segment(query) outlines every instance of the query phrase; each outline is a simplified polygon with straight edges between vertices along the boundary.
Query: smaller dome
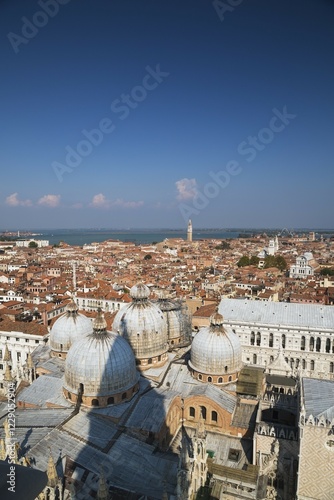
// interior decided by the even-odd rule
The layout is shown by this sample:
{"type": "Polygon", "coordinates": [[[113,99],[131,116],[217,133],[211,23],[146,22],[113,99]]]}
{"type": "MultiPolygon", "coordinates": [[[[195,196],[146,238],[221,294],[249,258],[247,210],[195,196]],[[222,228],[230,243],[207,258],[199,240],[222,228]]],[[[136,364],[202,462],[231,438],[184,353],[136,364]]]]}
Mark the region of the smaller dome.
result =
{"type": "Polygon", "coordinates": [[[169,344],[170,348],[182,347],[190,344],[192,331],[191,317],[186,303],[178,299],[170,299],[165,292],[156,302],[163,313],[165,320],[169,344]]]}
{"type": "Polygon", "coordinates": [[[205,374],[210,376],[237,375],[241,368],[242,364],[242,351],[240,341],[237,335],[228,326],[224,326],[224,320],[222,315],[217,310],[210,318],[210,326],[202,328],[194,337],[191,348],[191,358],[189,365],[194,373],[205,374]]]}
{"type": "Polygon", "coordinates": [[[79,313],[77,305],[72,301],[65,307],[65,313],[56,320],[51,329],[50,336],[50,342],[51,350],[55,353],[64,353],[65,356],[73,342],[92,333],[93,331],[91,320],[84,315],[79,313]]]}
{"type": "Polygon", "coordinates": [[[148,298],[150,294],[150,290],[149,289],[146,285],[142,283],[139,283],[135,285],[130,289],[130,294],[131,298],[140,300],[141,299],[146,299],[148,298]]]}

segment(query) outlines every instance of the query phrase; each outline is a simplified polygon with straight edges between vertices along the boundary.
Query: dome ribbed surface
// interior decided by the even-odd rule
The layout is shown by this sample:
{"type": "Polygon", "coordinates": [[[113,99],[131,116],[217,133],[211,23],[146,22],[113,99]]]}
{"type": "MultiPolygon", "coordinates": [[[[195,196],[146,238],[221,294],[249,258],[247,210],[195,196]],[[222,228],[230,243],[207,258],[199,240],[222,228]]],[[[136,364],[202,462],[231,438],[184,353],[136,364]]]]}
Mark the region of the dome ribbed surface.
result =
{"type": "Polygon", "coordinates": [[[148,300],[147,295],[148,288],[146,285],[137,285],[130,290],[136,289],[133,298],[133,302],[122,308],[117,314],[113,323],[113,330],[117,332],[125,338],[131,346],[134,352],[136,357],[141,359],[159,356],[167,351],[167,335],[165,319],[161,310],[152,301],[148,300]],[[140,288],[143,286],[145,289],[140,288]]]}
{"type": "Polygon", "coordinates": [[[79,312],[77,306],[72,302],[66,306],[66,312],[55,321],[50,333],[50,343],[52,351],[67,352],[73,342],[92,333],[93,329],[91,320],[79,312]]]}
{"type": "Polygon", "coordinates": [[[187,307],[184,303],[179,300],[173,300],[164,296],[163,298],[158,299],[157,304],[160,309],[163,313],[166,323],[168,339],[171,340],[178,338],[182,338],[182,342],[190,342],[191,339],[192,327],[191,319],[189,311],[187,307]]]}
{"type": "Polygon", "coordinates": [[[135,360],[132,350],[126,341],[120,336],[113,332],[105,332],[101,334],[95,332],[82,340],[75,342],[70,349],[67,356],[65,366],[65,381],[64,388],[69,391],[77,394],[80,384],[84,384],[84,396],[109,396],[126,390],[134,386],[137,382],[139,378],[139,374],[136,369],[135,360]]]}
{"type": "Polygon", "coordinates": [[[234,373],[240,371],[242,364],[242,351],[240,341],[237,335],[229,328],[223,326],[223,317],[217,312],[210,317],[210,326],[202,328],[194,337],[191,348],[191,357],[190,366],[198,372],[215,375],[220,375],[226,373],[234,373]]]}

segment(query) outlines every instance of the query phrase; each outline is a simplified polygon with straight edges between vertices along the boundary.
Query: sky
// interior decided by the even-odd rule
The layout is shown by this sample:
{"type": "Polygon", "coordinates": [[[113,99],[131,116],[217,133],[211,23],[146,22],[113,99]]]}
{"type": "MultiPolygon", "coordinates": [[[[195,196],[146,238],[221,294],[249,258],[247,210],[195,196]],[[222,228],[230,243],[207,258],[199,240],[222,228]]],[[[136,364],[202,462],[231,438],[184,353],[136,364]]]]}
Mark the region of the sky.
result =
{"type": "Polygon", "coordinates": [[[194,228],[266,227],[273,228],[333,228],[334,198],[333,193],[334,169],[332,152],[334,115],[334,2],[330,0],[137,0],[0,0],[0,58],[2,66],[0,104],[0,229],[79,228],[183,228],[191,217],[194,228]]]}

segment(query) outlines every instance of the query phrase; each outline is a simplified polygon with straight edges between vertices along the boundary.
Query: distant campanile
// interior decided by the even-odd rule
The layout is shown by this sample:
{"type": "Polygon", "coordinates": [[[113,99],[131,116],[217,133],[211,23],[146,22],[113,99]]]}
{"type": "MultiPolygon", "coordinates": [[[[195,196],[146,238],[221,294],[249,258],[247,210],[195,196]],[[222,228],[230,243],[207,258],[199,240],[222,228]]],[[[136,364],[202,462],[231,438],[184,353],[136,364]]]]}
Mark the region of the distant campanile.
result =
{"type": "Polygon", "coordinates": [[[192,223],[190,219],[189,218],[187,233],[187,240],[188,242],[192,242],[192,223]]]}

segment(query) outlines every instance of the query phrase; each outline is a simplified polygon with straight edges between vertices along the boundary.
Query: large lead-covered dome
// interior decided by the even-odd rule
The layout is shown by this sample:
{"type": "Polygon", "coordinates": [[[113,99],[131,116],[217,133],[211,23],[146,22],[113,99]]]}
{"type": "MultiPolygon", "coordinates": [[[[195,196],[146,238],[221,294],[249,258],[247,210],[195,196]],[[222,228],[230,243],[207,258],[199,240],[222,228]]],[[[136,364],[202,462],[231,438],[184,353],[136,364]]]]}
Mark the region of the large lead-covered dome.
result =
{"type": "Polygon", "coordinates": [[[133,301],[118,312],[113,323],[113,330],[118,332],[121,335],[129,342],[136,358],[137,363],[141,369],[146,369],[152,366],[159,366],[165,363],[167,359],[167,350],[168,350],[166,326],[163,314],[156,304],[149,300],[150,291],[146,285],[141,283],[132,287],[130,291],[130,295],[133,301]]]}
{"type": "Polygon", "coordinates": [[[191,359],[189,363],[193,376],[198,379],[204,381],[220,384],[231,382],[236,380],[242,365],[242,351],[240,342],[238,336],[229,328],[225,326],[223,316],[216,311],[210,318],[210,326],[202,328],[196,335],[193,340],[191,348],[191,359]]]}
{"type": "Polygon", "coordinates": [[[136,369],[135,360],[132,350],[124,338],[117,334],[106,330],[106,323],[100,311],[94,322],[94,332],[81,340],[74,343],[71,347],[66,358],[64,392],[66,398],[76,403],[78,397],[82,398],[82,403],[87,406],[105,406],[129,400],[138,389],[139,374],[136,369]]]}
{"type": "Polygon", "coordinates": [[[185,303],[180,300],[174,300],[170,298],[165,294],[164,294],[158,299],[157,304],[164,316],[166,325],[168,342],[171,349],[188,345],[191,344],[192,326],[190,313],[185,303]]]}
{"type": "Polygon", "coordinates": [[[50,333],[50,337],[51,355],[63,358],[65,358],[70,347],[76,340],[83,338],[93,332],[93,329],[91,320],[82,314],[79,313],[77,305],[72,301],[65,307],[65,313],[55,321],[50,333]]]}

